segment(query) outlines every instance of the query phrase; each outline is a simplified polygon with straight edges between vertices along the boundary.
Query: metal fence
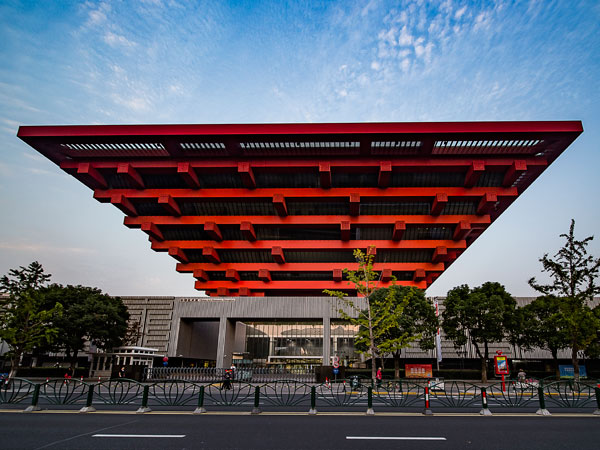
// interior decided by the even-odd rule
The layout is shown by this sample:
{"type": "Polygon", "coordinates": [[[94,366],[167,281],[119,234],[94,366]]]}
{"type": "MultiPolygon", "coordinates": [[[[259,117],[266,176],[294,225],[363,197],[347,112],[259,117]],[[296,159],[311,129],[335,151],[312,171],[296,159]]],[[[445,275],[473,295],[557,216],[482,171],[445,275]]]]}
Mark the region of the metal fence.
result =
{"type": "Polygon", "coordinates": [[[350,379],[324,383],[308,383],[296,380],[279,380],[267,382],[250,382],[238,379],[203,382],[184,380],[166,380],[144,383],[127,379],[113,379],[94,383],[77,380],[56,379],[38,383],[24,379],[16,378],[0,386],[0,403],[26,406],[26,411],[60,407],[79,407],[82,412],[90,412],[105,406],[136,407],[139,413],[148,412],[153,408],[188,407],[196,413],[231,408],[259,413],[263,409],[270,410],[285,409],[316,414],[317,410],[365,410],[368,415],[377,411],[420,411],[429,415],[436,411],[469,411],[491,416],[492,411],[521,409],[543,415],[550,415],[549,409],[569,410],[600,415],[600,384],[592,382],[558,381],[546,383],[522,383],[511,381],[483,386],[463,381],[448,381],[442,382],[406,380],[392,380],[374,385],[371,380],[350,379]]]}
{"type": "MultiPolygon", "coordinates": [[[[294,368],[290,369],[275,367],[247,367],[241,366],[229,372],[233,380],[257,383],[264,383],[281,380],[292,380],[310,383],[316,382],[316,376],[314,371],[310,368],[294,368]]],[[[217,382],[223,380],[228,369],[220,368],[182,367],[155,367],[145,369],[144,374],[146,381],[168,380],[173,379],[200,382],[217,382]]]]}

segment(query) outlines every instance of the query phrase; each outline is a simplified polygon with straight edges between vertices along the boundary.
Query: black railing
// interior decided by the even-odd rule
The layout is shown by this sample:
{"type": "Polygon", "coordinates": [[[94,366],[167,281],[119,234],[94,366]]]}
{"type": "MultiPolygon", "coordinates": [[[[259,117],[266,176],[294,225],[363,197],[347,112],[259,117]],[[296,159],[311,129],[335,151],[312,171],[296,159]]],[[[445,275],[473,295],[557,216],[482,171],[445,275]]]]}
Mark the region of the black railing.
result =
{"type": "Polygon", "coordinates": [[[29,411],[40,409],[41,405],[48,407],[75,405],[82,407],[82,412],[95,411],[94,407],[113,406],[119,407],[136,406],[139,412],[149,411],[153,408],[196,407],[195,413],[232,407],[238,410],[250,409],[254,414],[264,409],[286,409],[296,411],[308,411],[314,415],[318,409],[338,410],[343,409],[354,411],[364,409],[371,415],[375,411],[423,410],[429,414],[437,410],[479,410],[482,414],[509,408],[530,408],[540,414],[548,414],[548,409],[569,409],[583,412],[593,409],[594,414],[600,415],[600,384],[593,382],[557,381],[545,383],[524,383],[510,381],[482,386],[464,381],[448,381],[442,382],[407,380],[386,380],[382,383],[374,384],[370,381],[353,379],[322,383],[308,383],[296,380],[280,380],[265,382],[250,382],[236,378],[223,378],[206,382],[170,379],[144,383],[128,379],[115,379],[94,383],[77,380],[54,379],[39,383],[17,378],[0,386],[0,404],[26,405],[29,411]]]}

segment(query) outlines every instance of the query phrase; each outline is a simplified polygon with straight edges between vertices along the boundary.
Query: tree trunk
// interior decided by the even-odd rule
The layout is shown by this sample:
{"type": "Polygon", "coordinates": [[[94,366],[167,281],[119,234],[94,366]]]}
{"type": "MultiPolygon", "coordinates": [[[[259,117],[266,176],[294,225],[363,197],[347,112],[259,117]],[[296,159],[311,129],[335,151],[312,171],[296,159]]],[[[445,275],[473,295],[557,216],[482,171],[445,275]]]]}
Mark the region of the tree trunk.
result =
{"type": "Polygon", "coordinates": [[[487,373],[486,362],[484,356],[481,352],[477,343],[476,342],[472,342],[473,345],[476,351],[476,354],[480,357],[481,367],[481,377],[482,383],[486,383],[487,381],[487,373]]]}
{"type": "Polygon", "coordinates": [[[394,367],[394,379],[398,380],[399,378],[400,380],[400,360],[401,352],[399,351],[395,351],[394,353],[393,351],[394,367]]]}
{"type": "Polygon", "coordinates": [[[558,350],[556,349],[551,349],[551,354],[552,354],[554,370],[556,379],[560,381],[560,373],[557,353],[558,355],[558,350]]]}
{"type": "Polygon", "coordinates": [[[488,381],[487,374],[487,365],[489,357],[489,352],[488,345],[487,341],[485,342],[484,343],[484,358],[482,362],[482,368],[484,375],[485,380],[482,377],[482,382],[484,382],[484,383],[488,381]]]}
{"type": "Polygon", "coordinates": [[[14,356],[10,358],[11,364],[11,369],[9,373],[8,379],[9,381],[16,376],[18,369],[21,356],[20,354],[14,354],[14,356]]]}
{"type": "Polygon", "coordinates": [[[572,349],[572,363],[574,370],[574,380],[579,382],[580,378],[579,369],[578,352],[578,348],[577,344],[573,344],[572,349]]]}

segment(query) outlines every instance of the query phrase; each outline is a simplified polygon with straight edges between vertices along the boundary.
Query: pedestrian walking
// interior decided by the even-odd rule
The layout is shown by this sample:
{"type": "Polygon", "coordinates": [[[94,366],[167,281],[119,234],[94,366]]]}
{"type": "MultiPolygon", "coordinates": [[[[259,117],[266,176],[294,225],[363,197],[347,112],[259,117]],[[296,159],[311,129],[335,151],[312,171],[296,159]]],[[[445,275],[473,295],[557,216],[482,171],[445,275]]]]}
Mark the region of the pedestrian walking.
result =
{"type": "Polygon", "coordinates": [[[381,388],[383,375],[382,373],[382,369],[383,368],[379,367],[376,374],[376,386],[377,388],[381,388]]]}
{"type": "Polygon", "coordinates": [[[223,383],[222,388],[226,390],[230,390],[232,388],[231,383],[231,377],[232,377],[230,368],[229,370],[228,368],[226,371],[225,369],[224,379],[223,383]]]}

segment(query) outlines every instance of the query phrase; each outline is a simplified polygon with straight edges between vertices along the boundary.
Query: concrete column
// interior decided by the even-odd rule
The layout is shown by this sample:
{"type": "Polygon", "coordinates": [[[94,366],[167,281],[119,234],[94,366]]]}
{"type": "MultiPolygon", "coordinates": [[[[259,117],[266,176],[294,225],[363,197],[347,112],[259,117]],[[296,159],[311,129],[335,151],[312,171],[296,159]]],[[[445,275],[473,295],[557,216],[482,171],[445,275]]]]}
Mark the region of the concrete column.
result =
{"type": "Polygon", "coordinates": [[[235,340],[235,322],[224,316],[220,317],[217,348],[216,368],[227,368],[231,366],[233,348],[235,340]]]}
{"type": "Polygon", "coordinates": [[[331,364],[330,358],[331,354],[330,342],[331,338],[331,324],[330,317],[324,317],[323,320],[323,365],[326,366],[332,365],[331,364]]]}

